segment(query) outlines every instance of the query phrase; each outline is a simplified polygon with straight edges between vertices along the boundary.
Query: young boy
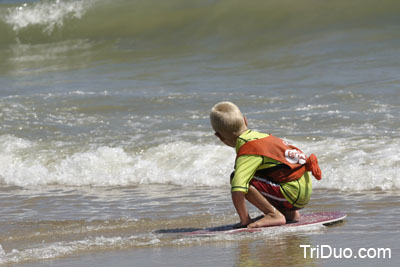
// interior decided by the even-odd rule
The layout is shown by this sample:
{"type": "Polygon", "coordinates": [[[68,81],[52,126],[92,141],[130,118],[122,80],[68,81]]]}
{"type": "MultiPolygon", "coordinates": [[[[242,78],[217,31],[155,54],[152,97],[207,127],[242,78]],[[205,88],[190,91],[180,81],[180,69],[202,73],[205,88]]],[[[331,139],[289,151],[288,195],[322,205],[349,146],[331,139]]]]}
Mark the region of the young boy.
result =
{"type": "Polygon", "coordinates": [[[236,105],[230,102],[219,102],[211,109],[210,120],[216,136],[225,144],[236,149],[235,171],[231,174],[231,190],[233,203],[240,218],[240,222],[235,227],[239,228],[244,227],[252,228],[269,226],[282,225],[289,221],[294,221],[300,218],[298,210],[304,207],[309,201],[312,190],[312,186],[309,171],[319,180],[321,175],[317,159],[313,154],[308,157],[299,149],[274,136],[249,130],[247,126],[247,121],[236,105]],[[246,199],[264,213],[263,218],[251,220],[244,200],[246,199]]]}

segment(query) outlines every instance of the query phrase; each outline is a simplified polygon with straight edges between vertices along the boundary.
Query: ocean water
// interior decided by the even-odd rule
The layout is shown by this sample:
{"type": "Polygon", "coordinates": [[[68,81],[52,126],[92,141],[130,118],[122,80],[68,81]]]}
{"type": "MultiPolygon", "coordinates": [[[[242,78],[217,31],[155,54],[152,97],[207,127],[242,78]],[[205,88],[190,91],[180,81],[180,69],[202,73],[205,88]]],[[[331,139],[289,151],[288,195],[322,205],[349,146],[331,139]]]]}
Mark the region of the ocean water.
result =
{"type": "MultiPolygon", "coordinates": [[[[0,264],[27,266],[156,266],[349,266],[398,266],[400,262],[399,228],[400,164],[400,63],[400,1],[340,0],[333,1],[299,0],[242,1],[234,0],[56,0],[0,1],[0,264]],[[275,229],[258,234],[204,237],[182,235],[188,230],[237,222],[238,218],[230,199],[229,178],[235,159],[234,151],[217,140],[209,124],[209,111],[214,104],[223,100],[235,102],[248,119],[250,128],[279,136],[318,156],[323,175],[321,182],[314,180],[312,201],[303,211],[344,211],[349,215],[343,224],[331,227],[317,227],[287,231],[275,229]],[[373,258],[304,257],[301,245],[322,246],[356,250],[360,248],[390,248],[391,258],[373,258]]],[[[251,214],[255,216],[260,212],[250,207],[251,214]]]]}

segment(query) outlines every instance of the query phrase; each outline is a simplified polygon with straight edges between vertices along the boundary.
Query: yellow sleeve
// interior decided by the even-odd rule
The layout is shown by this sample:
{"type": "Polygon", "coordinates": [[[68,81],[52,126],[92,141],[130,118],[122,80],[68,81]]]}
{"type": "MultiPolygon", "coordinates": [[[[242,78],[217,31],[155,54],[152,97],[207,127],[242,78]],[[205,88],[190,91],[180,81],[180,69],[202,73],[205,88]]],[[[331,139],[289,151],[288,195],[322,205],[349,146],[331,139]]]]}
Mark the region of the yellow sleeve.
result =
{"type": "Polygon", "coordinates": [[[231,182],[231,192],[240,191],[247,194],[250,181],[253,177],[257,169],[263,162],[262,156],[249,155],[245,155],[237,158],[235,168],[235,174],[231,182]]]}

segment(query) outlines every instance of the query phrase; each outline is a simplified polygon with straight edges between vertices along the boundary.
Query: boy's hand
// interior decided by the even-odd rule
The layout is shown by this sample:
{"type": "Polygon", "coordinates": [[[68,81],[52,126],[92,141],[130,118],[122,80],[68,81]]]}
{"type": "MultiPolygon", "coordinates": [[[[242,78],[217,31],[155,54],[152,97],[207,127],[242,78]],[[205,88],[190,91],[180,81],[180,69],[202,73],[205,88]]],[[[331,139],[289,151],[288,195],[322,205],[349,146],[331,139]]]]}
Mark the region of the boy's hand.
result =
{"type": "Polygon", "coordinates": [[[247,224],[245,225],[242,224],[242,223],[238,223],[232,226],[233,229],[247,228],[247,224]]]}
{"type": "Polygon", "coordinates": [[[236,224],[232,226],[233,229],[246,228],[248,227],[248,225],[264,217],[264,215],[261,215],[251,219],[250,216],[248,217],[249,219],[248,223],[244,224],[240,223],[242,222],[236,224]]]}

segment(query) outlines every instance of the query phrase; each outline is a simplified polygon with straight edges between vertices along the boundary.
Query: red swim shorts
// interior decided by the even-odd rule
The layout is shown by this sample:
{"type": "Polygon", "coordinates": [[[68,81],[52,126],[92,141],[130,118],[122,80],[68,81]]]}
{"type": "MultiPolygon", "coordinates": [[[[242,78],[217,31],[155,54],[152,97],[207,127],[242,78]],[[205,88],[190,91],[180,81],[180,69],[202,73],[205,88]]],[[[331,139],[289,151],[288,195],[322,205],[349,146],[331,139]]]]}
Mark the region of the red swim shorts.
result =
{"type": "Polygon", "coordinates": [[[250,180],[250,185],[254,186],[273,206],[279,210],[283,210],[290,211],[298,210],[300,209],[296,207],[291,204],[283,195],[281,191],[281,187],[280,184],[272,182],[264,178],[263,178],[255,176],[250,180]]]}

